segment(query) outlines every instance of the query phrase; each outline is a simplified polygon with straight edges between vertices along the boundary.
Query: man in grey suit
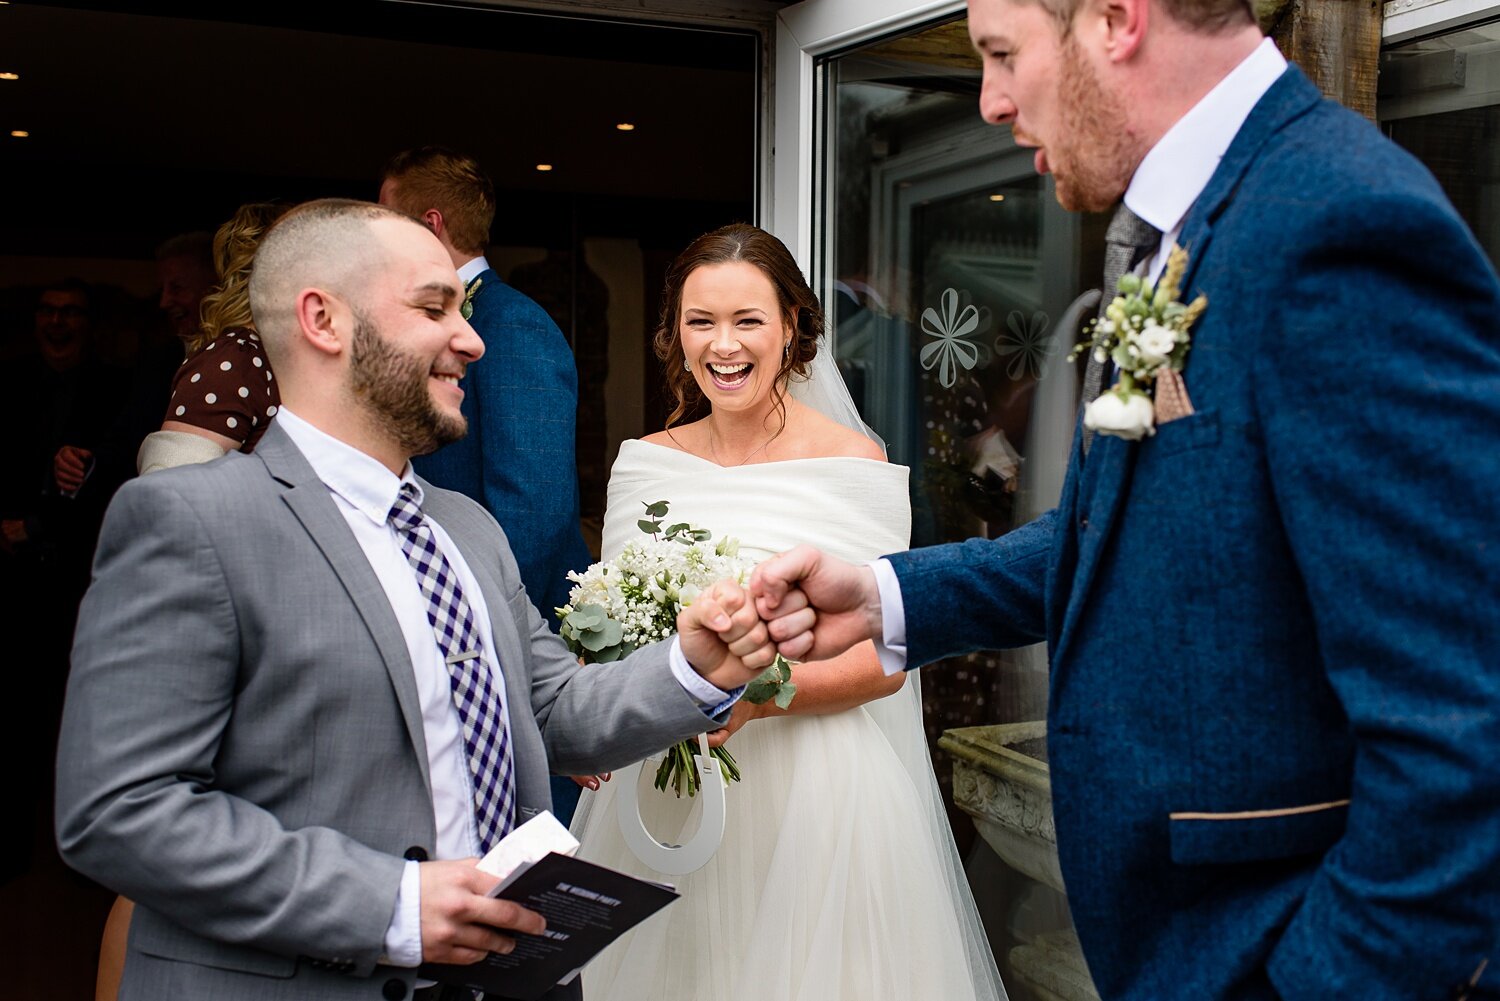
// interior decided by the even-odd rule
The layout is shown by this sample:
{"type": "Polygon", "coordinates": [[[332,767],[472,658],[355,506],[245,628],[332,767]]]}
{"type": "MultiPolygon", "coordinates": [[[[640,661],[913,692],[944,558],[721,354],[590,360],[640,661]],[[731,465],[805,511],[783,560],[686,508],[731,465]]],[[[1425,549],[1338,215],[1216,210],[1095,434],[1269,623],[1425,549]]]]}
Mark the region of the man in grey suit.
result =
{"type": "Polygon", "coordinates": [[[743,592],[727,581],[679,616],[679,636],[615,664],[582,669],[530,605],[502,531],[478,504],[416,478],[408,460],[464,434],[459,379],[484,348],[461,314],[462,285],[439,241],[414,220],[366,203],[324,200],[294,209],[263,240],[251,284],[252,306],[284,407],[256,450],[130,482],[111,505],[96,556],[94,581],[81,609],[59,754],[57,828],[63,856],[78,870],[136,901],[121,998],[422,998],[439,993],[415,979],[419,961],[465,963],[514,946],[506,932],[539,933],[540,916],[483,894],[493,884],[472,859],[548,802],[548,769],[586,774],[617,767],[721,722],[739,687],[770,663],[774,651],[743,592]]]}

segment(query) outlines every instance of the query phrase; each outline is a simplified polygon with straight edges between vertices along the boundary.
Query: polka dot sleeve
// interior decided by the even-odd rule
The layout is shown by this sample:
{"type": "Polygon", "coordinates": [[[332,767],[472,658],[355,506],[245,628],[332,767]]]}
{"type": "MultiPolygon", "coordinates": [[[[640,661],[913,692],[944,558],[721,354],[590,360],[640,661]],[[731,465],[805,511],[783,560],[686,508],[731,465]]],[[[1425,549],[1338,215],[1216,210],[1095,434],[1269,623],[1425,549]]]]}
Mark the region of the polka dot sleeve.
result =
{"type": "Polygon", "coordinates": [[[184,423],[223,435],[239,442],[241,451],[250,451],[279,408],[279,392],[257,335],[247,330],[237,328],[226,331],[181,365],[175,376],[165,419],[184,423]]]}

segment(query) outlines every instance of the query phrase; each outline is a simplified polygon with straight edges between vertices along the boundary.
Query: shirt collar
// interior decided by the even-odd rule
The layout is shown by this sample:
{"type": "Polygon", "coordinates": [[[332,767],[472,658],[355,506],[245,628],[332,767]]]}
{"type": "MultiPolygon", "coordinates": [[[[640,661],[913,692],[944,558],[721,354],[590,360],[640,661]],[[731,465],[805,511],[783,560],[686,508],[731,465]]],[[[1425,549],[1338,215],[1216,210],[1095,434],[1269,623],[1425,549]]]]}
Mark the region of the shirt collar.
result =
{"type": "Polygon", "coordinates": [[[1285,71],[1288,63],[1268,37],[1165,133],[1141,162],[1125,194],[1124,202],[1134,213],[1165,234],[1175,232],[1219,166],[1220,161],[1255,105],[1285,71]]]}
{"type": "Polygon", "coordinates": [[[467,261],[457,269],[458,275],[465,288],[479,275],[491,267],[484,256],[480,255],[467,261]]]}
{"type": "Polygon", "coordinates": [[[384,524],[403,484],[411,483],[417,492],[414,498],[419,508],[423,500],[420,485],[415,483],[412,467],[409,460],[400,478],[371,456],[337,439],[297,416],[283,405],[277,412],[277,421],[328,488],[377,524],[384,524]]]}

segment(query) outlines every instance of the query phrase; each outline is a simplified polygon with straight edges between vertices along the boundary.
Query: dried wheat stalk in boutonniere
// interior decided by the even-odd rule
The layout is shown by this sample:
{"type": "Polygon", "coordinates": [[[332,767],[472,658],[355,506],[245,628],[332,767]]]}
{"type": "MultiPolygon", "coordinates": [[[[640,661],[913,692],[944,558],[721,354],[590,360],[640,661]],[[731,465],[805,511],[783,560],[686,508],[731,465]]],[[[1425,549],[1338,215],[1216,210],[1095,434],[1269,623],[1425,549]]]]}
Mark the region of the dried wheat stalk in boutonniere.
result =
{"type": "Polygon", "coordinates": [[[1084,425],[1101,434],[1136,440],[1155,432],[1155,415],[1151,392],[1158,373],[1165,369],[1181,372],[1190,346],[1190,328],[1209,304],[1202,294],[1187,305],[1179,301],[1180,283],[1188,262],[1187,252],[1174,244],[1162,277],[1154,286],[1137,275],[1127,274],[1118,279],[1118,294],[1105,309],[1103,317],[1093,321],[1084,340],[1069,355],[1070,362],[1088,351],[1100,364],[1112,359],[1120,376],[1113,387],[1087,406],[1084,416],[1084,425]]]}

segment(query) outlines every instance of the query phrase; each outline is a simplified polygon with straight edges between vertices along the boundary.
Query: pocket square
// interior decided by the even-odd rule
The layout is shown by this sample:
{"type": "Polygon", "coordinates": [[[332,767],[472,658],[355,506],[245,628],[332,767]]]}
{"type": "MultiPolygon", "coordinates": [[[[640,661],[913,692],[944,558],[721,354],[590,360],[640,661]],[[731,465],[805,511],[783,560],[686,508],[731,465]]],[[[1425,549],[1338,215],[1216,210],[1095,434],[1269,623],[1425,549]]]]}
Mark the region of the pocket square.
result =
{"type": "Polygon", "coordinates": [[[1154,404],[1156,424],[1160,425],[1192,415],[1195,411],[1187,391],[1182,375],[1177,371],[1164,367],[1155,378],[1155,397],[1154,404]]]}

